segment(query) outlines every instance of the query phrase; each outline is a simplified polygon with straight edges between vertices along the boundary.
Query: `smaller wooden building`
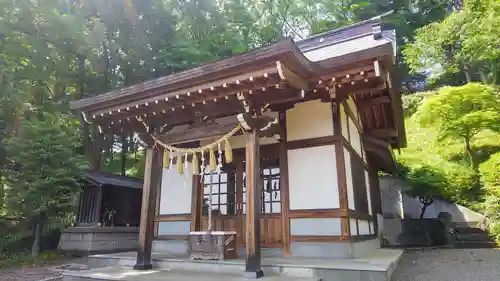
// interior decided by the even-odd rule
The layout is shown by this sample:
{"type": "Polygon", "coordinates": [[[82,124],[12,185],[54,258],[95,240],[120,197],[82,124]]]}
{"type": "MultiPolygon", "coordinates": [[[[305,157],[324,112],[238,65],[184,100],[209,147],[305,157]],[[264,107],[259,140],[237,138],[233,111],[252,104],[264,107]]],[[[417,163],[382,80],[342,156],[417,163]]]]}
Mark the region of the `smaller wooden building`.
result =
{"type": "Polygon", "coordinates": [[[103,172],[89,171],[82,174],[83,187],[80,194],[79,209],[75,226],[63,230],[59,245],[60,250],[91,252],[110,252],[132,250],[137,249],[137,240],[139,229],[142,192],[142,180],[103,172]]]}
{"type": "Polygon", "coordinates": [[[247,276],[262,277],[261,255],[270,255],[327,258],[352,258],[377,247],[377,214],[382,213],[377,172],[395,168],[392,149],[406,146],[401,100],[394,68],[396,50],[394,30],[384,30],[378,17],[346,27],[314,36],[298,42],[288,39],[195,68],[94,97],[72,102],[70,107],[81,112],[86,120],[104,134],[137,134],[147,147],[146,162],[136,269],[151,269],[151,252],[187,253],[191,234],[209,229],[224,234],[235,233],[235,245],[245,257],[247,276]],[[212,161],[217,162],[212,169],[203,169],[212,161]],[[232,151],[232,161],[227,161],[229,146],[232,151]],[[212,201],[212,209],[208,210],[206,201],[212,201]]]}

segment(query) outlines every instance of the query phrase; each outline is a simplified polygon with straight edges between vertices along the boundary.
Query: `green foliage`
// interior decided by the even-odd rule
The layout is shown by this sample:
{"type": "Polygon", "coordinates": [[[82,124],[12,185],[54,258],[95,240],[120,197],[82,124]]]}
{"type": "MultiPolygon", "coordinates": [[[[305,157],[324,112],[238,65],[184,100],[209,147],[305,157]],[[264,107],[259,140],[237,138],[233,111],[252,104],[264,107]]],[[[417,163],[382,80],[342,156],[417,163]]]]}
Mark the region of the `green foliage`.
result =
{"type": "Polygon", "coordinates": [[[476,136],[481,132],[487,130],[500,131],[500,99],[497,91],[494,87],[476,83],[469,83],[469,84],[457,87],[444,87],[439,90],[436,95],[433,95],[424,100],[416,113],[414,117],[423,126],[432,126],[436,128],[438,133],[437,139],[442,141],[448,139],[455,139],[463,141],[465,145],[463,150],[467,153],[471,167],[476,170],[479,163],[475,156],[476,153],[471,143],[476,136]]]}
{"type": "Polygon", "coordinates": [[[448,183],[446,178],[441,171],[438,170],[433,167],[426,165],[420,166],[413,166],[409,168],[407,167],[401,170],[400,174],[403,179],[405,179],[409,187],[406,191],[405,189],[404,192],[413,197],[418,197],[432,200],[441,199],[446,193],[446,189],[449,183],[448,183]]]}
{"type": "Polygon", "coordinates": [[[486,129],[491,129],[496,130],[500,129],[500,100],[496,91],[493,87],[476,83],[470,83],[466,85],[458,87],[444,87],[439,90],[437,94],[430,97],[423,102],[416,115],[421,125],[426,126],[430,125],[435,126],[438,130],[439,134],[438,138],[442,140],[448,138],[456,138],[471,139],[479,132],[486,129]]]}
{"type": "Polygon", "coordinates": [[[452,139],[444,141],[437,141],[438,134],[435,128],[431,127],[420,127],[418,123],[412,118],[406,118],[406,125],[408,146],[401,150],[396,156],[399,163],[408,170],[416,170],[418,175],[426,175],[425,172],[432,175],[430,180],[424,179],[424,182],[436,183],[437,189],[440,193],[443,199],[470,207],[475,202],[468,200],[478,192],[474,190],[476,180],[474,171],[469,167],[468,163],[460,161],[454,161],[453,156],[463,154],[463,143],[452,139]],[[433,180],[437,178],[442,179],[441,182],[433,180]]]}
{"type": "Polygon", "coordinates": [[[37,257],[32,257],[30,253],[26,252],[17,253],[13,254],[4,254],[0,255],[0,269],[12,268],[20,266],[29,266],[31,267],[40,266],[52,263],[58,260],[62,260],[68,256],[63,253],[52,251],[44,252],[39,256],[37,257]]]}
{"type": "Polygon", "coordinates": [[[82,170],[86,167],[82,157],[77,153],[80,143],[77,126],[67,114],[41,113],[37,118],[26,119],[22,121],[19,135],[12,138],[9,148],[8,155],[9,159],[16,164],[5,171],[8,186],[7,193],[7,203],[10,214],[31,218],[52,216],[58,213],[67,211],[76,205],[75,198],[80,186],[79,180],[82,170]]]}
{"type": "MultiPolygon", "coordinates": [[[[488,186],[500,188],[500,152],[499,152],[490,156],[489,160],[486,161],[480,165],[480,169],[482,177],[483,182],[488,186]]],[[[500,197],[500,191],[499,193],[499,199],[500,197]]]]}
{"type": "Polygon", "coordinates": [[[403,52],[406,61],[413,73],[425,73],[433,79],[438,79],[450,73],[463,72],[467,77],[467,81],[479,81],[494,83],[498,83],[499,74],[500,46],[500,2],[496,0],[465,0],[463,10],[453,12],[443,20],[431,23],[417,30],[414,42],[405,46],[403,52]]]}
{"type": "Polygon", "coordinates": [[[422,104],[423,100],[435,94],[435,92],[420,92],[412,94],[402,96],[404,114],[405,118],[411,116],[416,113],[421,104],[422,104]]]}

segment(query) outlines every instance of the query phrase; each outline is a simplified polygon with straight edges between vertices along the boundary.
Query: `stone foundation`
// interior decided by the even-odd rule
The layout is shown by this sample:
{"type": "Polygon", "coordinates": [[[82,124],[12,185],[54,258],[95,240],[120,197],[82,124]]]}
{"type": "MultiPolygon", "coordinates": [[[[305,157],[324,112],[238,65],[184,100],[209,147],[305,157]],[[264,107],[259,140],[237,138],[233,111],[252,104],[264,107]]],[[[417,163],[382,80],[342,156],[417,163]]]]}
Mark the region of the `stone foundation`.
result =
{"type": "Polygon", "coordinates": [[[138,242],[139,227],[71,227],[62,231],[58,247],[60,250],[67,251],[94,253],[116,252],[137,250],[138,242]]]}
{"type": "Polygon", "coordinates": [[[294,257],[317,258],[357,258],[375,250],[380,248],[380,239],[372,239],[367,241],[357,242],[291,242],[291,256],[294,257]]]}

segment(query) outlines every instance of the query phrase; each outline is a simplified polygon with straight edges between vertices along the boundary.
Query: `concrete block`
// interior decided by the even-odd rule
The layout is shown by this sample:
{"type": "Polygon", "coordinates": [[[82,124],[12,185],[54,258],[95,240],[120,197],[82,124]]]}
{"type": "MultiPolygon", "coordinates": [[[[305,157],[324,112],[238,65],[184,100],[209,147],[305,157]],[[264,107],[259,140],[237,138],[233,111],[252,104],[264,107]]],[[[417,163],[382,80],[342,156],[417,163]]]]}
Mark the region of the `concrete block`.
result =
{"type": "Polygon", "coordinates": [[[155,240],[156,241],[153,241],[152,249],[153,247],[153,252],[163,253],[182,254],[187,254],[188,250],[188,241],[176,241],[178,240],[163,241],[155,240]]]}
{"type": "Polygon", "coordinates": [[[84,233],[83,236],[82,240],[85,241],[90,241],[94,240],[94,234],[92,233],[84,233]]]}
{"type": "Polygon", "coordinates": [[[101,251],[99,252],[106,251],[113,251],[114,249],[113,241],[92,241],[91,243],[90,241],[90,246],[89,251],[101,251]]]}
{"type": "Polygon", "coordinates": [[[352,246],[350,242],[340,243],[316,242],[291,242],[291,255],[297,257],[304,257],[327,258],[352,258],[353,256],[352,246]]]}

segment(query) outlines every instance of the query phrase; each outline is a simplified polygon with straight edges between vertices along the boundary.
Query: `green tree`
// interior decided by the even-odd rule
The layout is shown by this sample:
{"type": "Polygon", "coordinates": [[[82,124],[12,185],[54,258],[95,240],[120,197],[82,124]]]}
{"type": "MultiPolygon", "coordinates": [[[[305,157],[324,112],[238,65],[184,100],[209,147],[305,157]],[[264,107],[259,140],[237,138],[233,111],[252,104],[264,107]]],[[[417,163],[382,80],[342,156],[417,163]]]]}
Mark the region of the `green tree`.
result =
{"type": "Polygon", "coordinates": [[[423,219],[427,208],[436,201],[435,200],[444,198],[445,190],[448,183],[446,177],[438,170],[433,167],[425,165],[420,166],[406,167],[400,171],[400,175],[406,182],[409,186],[403,191],[411,197],[418,197],[422,206],[420,215],[420,219],[423,219]]]}
{"type": "Polygon", "coordinates": [[[480,165],[480,169],[482,177],[483,182],[488,186],[500,188],[500,152],[498,152],[492,155],[491,155],[489,159],[480,165]]]}
{"type": "Polygon", "coordinates": [[[39,252],[39,245],[42,228],[47,219],[71,210],[75,205],[75,199],[80,186],[79,179],[82,171],[85,167],[85,163],[77,150],[81,146],[77,126],[70,116],[62,114],[42,113],[22,121],[19,134],[11,139],[9,146],[8,157],[15,165],[11,166],[5,173],[8,185],[7,194],[7,206],[11,214],[24,217],[34,222],[34,237],[32,251],[32,256],[37,256],[39,252]]]}
{"type": "MultiPolygon", "coordinates": [[[[403,54],[412,72],[424,74],[430,76],[432,80],[437,80],[450,75],[460,78],[455,74],[462,74],[459,84],[465,79],[466,82],[477,81],[497,83],[500,73],[500,37],[500,2],[496,0],[465,0],[463,10],[454,11],[442,21],[433,22],[417,30],[415,37],[415,41],[404,46],[403,54]]],[[[453,85],[457,82],[450,81],[453,85]]]]}
{"type": "Polygon", "coordinates": [[[463,141],[464,145],[464,150],[469,158],[470,167],[477,172],[479,163],[476,158],[476,153],[472,144],[473,138],[480,132],[484,130],[494,130],[498,131],[500,128],[500,101],[497,90],[494,87],[477,83],[470,83],[466,85],[457,87],[444,87],[439,90],[436,95],[432,95],[423,101],[415,116],[422,126],[434,126],[438,132],[438,140],[453,139],[457,139],[463,141]]]}

